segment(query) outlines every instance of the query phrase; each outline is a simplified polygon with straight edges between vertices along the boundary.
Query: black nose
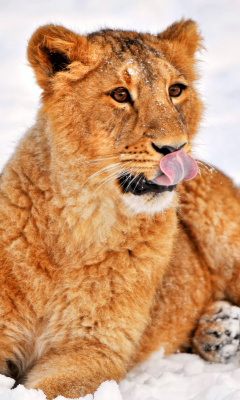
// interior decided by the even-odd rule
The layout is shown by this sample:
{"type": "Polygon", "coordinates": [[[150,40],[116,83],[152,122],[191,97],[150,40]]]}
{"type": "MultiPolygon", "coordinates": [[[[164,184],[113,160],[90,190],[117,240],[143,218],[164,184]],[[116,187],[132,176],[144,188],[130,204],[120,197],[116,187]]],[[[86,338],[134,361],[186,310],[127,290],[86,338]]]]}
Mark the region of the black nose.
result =
{"type": "Polygon", "coordinates": [[[181,149],[181,148],[185,146],[186,143],[185,143],[179,147],[165,146],[160,147],[156,146],[152,141],[151,145],[152,144],[153,149],[159,153],[163,154],[164,156],[168,154],[176,151],[181,149]]]}

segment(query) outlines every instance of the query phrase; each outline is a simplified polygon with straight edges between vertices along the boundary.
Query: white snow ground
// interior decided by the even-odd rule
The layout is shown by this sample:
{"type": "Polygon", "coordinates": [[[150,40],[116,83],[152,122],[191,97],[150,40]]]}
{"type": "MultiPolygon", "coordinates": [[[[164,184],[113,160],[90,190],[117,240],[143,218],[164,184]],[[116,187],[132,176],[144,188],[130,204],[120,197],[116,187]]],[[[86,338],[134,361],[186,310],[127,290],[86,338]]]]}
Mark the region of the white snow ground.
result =
{"type": "MultiPolygon", "coordinates": [[[[33,32],[38,26],[51,22],[64,25],[69,28],[82,33],[104,27],[112,27],[157,32],[162,30],[171,23],[184,17],[193,19],[198,22],[204,37],[207,51],[200,54],[200,69],[202,77],[199,87],[203,95],[206,106],[205,116],[197,141],[199,149],[195,152],[207,161],[223,170],[239,184],[240,180],[240,162],[239,158],[240,136],[240,0],[79,0],[0,0],[0,171],[10,156],[16,143],[27,128],[34,122],[40,91],[34,83],[33,75],[27,64],[25,56],[27,42],[33,32]]],[[[164,358],[161,350],[129,374],[119,385],[114,381],[103,383],[94,395],[85,396],[84,400],[240,400],[240,366],[237,359],[229,365],[208,364],[195,355],[179,354],[164,358]]],[[[27,390],[22,385],[11,391],[12,381],[8,378],[0,376],[0,400],[42,400],[46,397],[41,391],[27,390]]]]}

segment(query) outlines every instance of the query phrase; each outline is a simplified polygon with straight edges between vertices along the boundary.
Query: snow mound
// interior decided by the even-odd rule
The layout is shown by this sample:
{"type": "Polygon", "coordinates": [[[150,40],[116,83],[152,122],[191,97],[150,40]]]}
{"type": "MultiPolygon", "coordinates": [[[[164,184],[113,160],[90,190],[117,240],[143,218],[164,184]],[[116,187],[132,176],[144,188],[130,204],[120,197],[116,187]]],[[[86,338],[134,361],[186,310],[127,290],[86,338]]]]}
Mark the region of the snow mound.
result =
{"type": "MultiPolygon", "coordinates": [[[[213,364],[206,362],[196,355],[190,354],[175,354],[167,357],[163,357],[163,351],[159,351],[151,356],[147,361],[141,364],[127,374],[126,378],[118,384],[114,381],[103,382],[94,394],[90,394],[79,398],[79,400],[183,400],[240,400],[240,368],[237,358],[230,364],[213,364]]],[[[27,389],[20,384],[17,388],[10,390],[14,382],[12,379],[0,375],[0,400],[46,400],[46,397],[41,390],[27,389]]],[[[55,400],[65,400],[64,396],[58,396],[55,400]]]]}

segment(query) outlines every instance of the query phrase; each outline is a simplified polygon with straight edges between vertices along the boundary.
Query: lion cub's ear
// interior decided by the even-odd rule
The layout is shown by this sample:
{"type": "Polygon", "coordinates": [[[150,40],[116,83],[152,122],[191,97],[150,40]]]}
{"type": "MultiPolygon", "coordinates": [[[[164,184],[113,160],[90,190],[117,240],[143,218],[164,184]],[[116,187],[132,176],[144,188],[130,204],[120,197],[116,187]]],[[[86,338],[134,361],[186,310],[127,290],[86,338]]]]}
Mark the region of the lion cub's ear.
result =
{"type": "Polygon", "coordinates": [[[165,40],[169,41],[171,43],[177,43],[185,47],[188,56],[193,57],[196,51],[203,47],[202,44],[202,38],[198,32],[196,23],[190,19],[188,20],[182,20],[171,25],[163,32],[158,35],[159,38],[165,40]]]}
{"type": "MultiPolygon", "coordinates": [[[[35,72],[38,84],[45,90],[49,88],[52,78],[60,71],[69,71],[69,65],[74,61],[79,61],[79,64],[82,64],[84,70],[86,70],[86,66],[91,62],[91,56],[90,51],[86,37],[78,35],[64,27],[52,25],[48,25],[41,27],[34,33],[29,42],[28,49],[28,59],[31,66],[35,72]]],[[[92,56],[93,60],[95,55],[93,52],[92,56]]]]}
{"type": "Polygon", "coordinates": [[[196,79],[197,75],[194,68],[195,60],[194,56],[197,50],[203,48],[201,35],[198,32],[197,26],[195,22],[191,20],[181,20],[180,22],[176,22],[169,27],[163,32],[157,35],[161,42],[161,47],[165,55],[170,62],[172,64],[180,71],[182,71],[189,80],[192,81],[196,79]]]}

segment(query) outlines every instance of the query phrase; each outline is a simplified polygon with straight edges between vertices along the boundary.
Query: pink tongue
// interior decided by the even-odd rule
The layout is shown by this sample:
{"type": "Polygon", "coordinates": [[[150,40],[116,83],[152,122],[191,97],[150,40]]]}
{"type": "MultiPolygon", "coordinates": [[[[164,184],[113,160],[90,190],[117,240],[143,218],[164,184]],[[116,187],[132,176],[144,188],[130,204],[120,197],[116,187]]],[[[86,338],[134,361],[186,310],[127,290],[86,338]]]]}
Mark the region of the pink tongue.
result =
{"type": "Polygon", "coordinates": [[[196,161],[190,156],[182,149],[168,154],[161,159],[160,164],[160,169],[164,173],[153,180],[158,184],[163,186],[167,186],[174,185],[178,183],[182,180],[189,180],[193,179],[196,175],[198,171],[198,167],[196,161]]]}

